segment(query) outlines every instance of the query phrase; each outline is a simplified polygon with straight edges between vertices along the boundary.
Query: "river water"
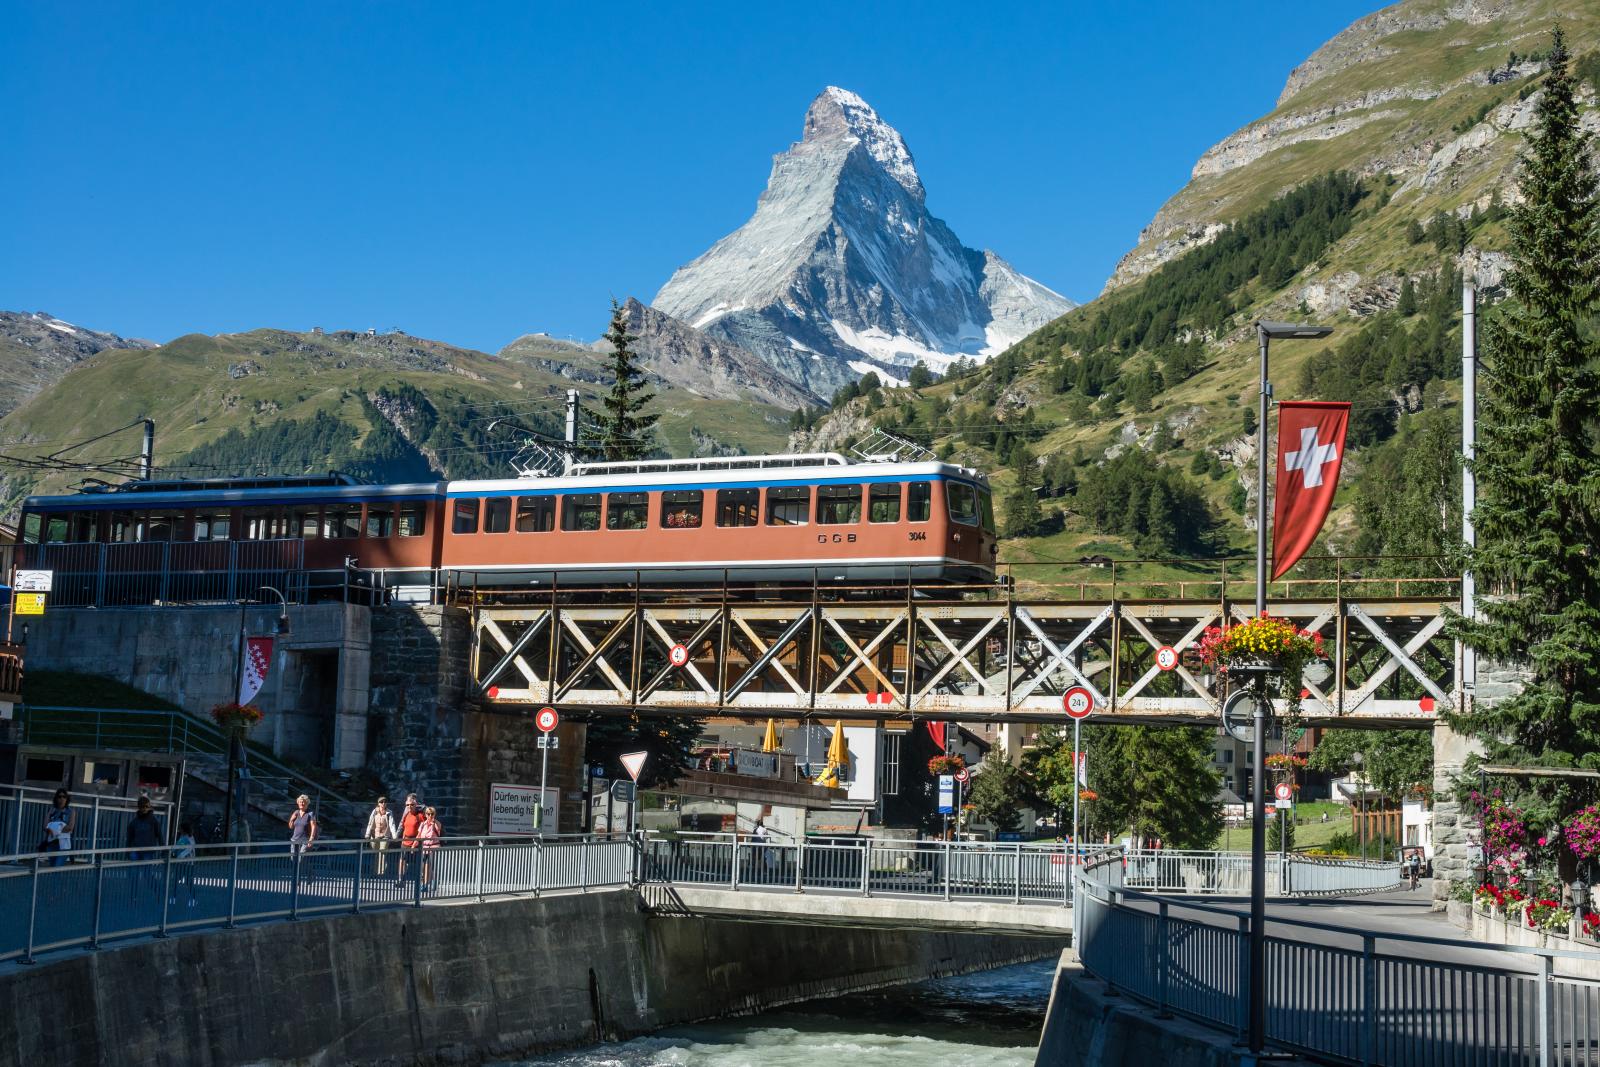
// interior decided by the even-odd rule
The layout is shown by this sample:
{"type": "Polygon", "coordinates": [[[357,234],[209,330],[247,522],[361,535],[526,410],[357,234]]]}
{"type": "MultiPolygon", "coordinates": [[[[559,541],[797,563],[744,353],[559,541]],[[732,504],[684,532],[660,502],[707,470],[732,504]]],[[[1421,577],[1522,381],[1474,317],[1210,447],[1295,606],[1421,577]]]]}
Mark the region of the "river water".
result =
{"type": "Polygon", "coordinates": [[[913,1065],[943,1064],[952,1067],[1028,1067],[1032,1065],[1057,961],[1053,959],[960,977],[806,1003],[738,1019],[671,1029],[643,1038],[523,1061],[517,1067],[816,1067],[820,1064],[913,1065]]]}

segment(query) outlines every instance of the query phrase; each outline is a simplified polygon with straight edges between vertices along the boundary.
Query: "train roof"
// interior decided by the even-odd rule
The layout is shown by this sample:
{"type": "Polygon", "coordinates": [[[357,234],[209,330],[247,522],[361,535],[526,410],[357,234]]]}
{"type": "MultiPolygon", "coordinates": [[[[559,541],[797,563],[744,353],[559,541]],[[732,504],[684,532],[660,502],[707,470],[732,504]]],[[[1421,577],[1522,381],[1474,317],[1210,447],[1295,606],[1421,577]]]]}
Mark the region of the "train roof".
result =
{"type": "Polygon", "coordinates": [[[192,506],[197,502],[266,505],[330,500],[419,499],[451,494],[546,494],[593,489],[646,491],[659,488],[744,487],[777,483],[844,484],[922,477],[956,478],[987,486],[987,477],[976,470],[934,460],[905,462],[851,461],[836,453],[801,454],[575,464],[569,473],[555,476],[394,484],[361,484],[344,474],[274,477],[140,481],[88,487],[71,494],[30,496],[23,501],[25,509],[106,509],[192,506]]]}

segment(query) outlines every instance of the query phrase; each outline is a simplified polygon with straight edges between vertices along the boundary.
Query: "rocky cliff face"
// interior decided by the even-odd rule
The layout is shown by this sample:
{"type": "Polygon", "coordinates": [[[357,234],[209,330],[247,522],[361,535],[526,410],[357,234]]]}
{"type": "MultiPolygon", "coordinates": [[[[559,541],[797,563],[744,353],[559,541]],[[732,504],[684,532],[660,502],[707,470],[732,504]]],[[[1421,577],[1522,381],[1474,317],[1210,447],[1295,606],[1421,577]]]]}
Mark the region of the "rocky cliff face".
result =
{"type": "Polygon", "coordinates": [[[79,361],[107,349],[147,349],[155,347],[153,342],[90,330],[56,318],[44,312],[0,312],[0,414],[10,410],[56,381],[79,361]]]}
{"type": "MultiPolygon", "coordinates": [[[[704,397],[743,397],[791,409],[815,403],[819,400],[755,355],[737,345],[702,332],[631,297],[624,306],[629,332],[639,337],[636,346],[644,371],[704,397]]],[[[602,342],[595,347],[603,351],[608,347],[602,342]]]]}
{"type": "Polygon", "coordinates": [[[653,300],[653,307],[701,331],[748,349],[788,378],[821,395],[872,370],[896,381],[920,361],[937,373],[958,357],[985,359],[1075,305],[1018,272],[993,253],[971,250],[926,209],[924,188],[903,137],[857,95],[831,86],[815,99],[806,114],[802,139],[776,158],[769,182],[750,221],[674,274],[653,300]]]}

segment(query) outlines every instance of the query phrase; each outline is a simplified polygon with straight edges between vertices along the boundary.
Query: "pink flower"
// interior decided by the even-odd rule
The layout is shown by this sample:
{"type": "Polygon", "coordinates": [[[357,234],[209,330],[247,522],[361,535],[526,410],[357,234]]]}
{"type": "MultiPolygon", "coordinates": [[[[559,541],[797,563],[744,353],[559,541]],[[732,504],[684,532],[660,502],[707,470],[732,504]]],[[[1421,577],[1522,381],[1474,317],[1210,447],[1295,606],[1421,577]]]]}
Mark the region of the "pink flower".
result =
{"type": "Polygon", "coordinates": [[[1538,838],[1538,845],[1542,847],[1547,845],[1547,838],[1543,836],[1538,838]]]}

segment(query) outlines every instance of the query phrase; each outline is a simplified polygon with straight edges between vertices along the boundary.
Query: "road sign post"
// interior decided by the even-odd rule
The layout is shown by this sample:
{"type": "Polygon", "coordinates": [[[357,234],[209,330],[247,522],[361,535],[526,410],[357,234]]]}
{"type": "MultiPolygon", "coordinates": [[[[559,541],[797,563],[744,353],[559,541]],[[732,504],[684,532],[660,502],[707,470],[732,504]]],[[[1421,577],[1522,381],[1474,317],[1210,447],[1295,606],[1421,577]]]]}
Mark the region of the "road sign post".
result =
{"type": "MultiPolygon", "coordinates": [[[[643,767],[648,758],[648,751],[637,751],[620,755],[619,760],[636,786],[643,767]]],[[[635,829],[635,816],[636,804],[631,798],[628,807],[628,830],[631,836],[635,829]]]]}
{"type": "Polygon", "coordinates": [[[1083,686],[1073,686],[1063,694],[1063,707],[1073,722],[1073,823],[1072,827],[1073,871],[1077,867],[1080,855],[1079,839],[1080,825],[1080,796],[1083,785],[1080,768],[1083,757],[1081,746],[1081,721],[1093,712],[1094,698],[1090,690],[1083,686]]]}
{"type": "MultiPolygon", "coordinates": [[[[538,744],[541,751],[541,764],[540,807],[538,823],[538,831],[542,837],[544,831],[544,812],[542,806],[546,793],[549,750],[554,739],[550,736],[559,723],[559,716],[553,708],[545,707],[535,715],[535,726],[541,733],[538,744]]],[[[559,829],[559,802],[556,817],[559,829]]]]}

